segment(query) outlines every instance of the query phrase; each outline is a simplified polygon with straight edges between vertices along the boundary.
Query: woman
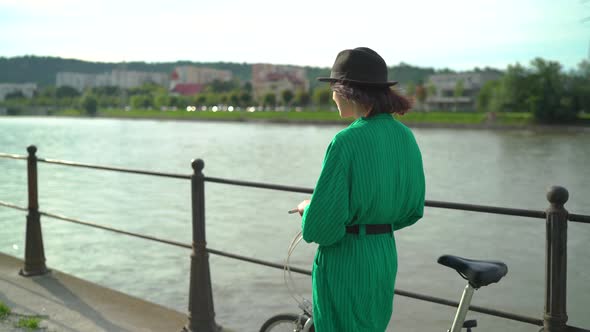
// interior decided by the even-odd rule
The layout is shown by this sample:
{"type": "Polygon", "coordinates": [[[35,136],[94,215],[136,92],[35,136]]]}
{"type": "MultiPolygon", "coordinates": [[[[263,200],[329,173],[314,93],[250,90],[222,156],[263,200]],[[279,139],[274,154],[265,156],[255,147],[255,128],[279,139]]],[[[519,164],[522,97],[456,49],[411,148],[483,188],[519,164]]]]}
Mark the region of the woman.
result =
{"type": "Polygon", "coordinates": [[[311,199],[300,203],[297,208],[302,216],[302,232],[305,241],[319,244],[313,266],[313,304],[315,328],[318,332],[340,332],[385,331],[392,313],[397,261],[394,231],[413,224],[423,216],[425,185],[421,154],[412,132],[393,117],[392,113],[403,114],[409,110],[411,103],[390,88],[398,82],[387,81],[387,64],[375,51],[365,47],[339,52],[328,78],[319,78],[320,81],[330,82],[334,100],[342,117],[355,117],[355,121],[334,136],[326,152],[321,173],[311,199]]]}

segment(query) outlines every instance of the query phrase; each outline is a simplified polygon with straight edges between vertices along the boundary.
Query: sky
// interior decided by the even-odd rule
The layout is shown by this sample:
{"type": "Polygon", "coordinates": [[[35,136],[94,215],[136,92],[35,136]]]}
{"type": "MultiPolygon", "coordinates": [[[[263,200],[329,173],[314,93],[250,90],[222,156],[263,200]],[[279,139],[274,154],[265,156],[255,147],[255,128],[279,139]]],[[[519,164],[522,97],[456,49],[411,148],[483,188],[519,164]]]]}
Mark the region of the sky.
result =
{"type": "Polygon", "coordinates": [[[490,67],[501,69],[516,63],[527,65],[536,57],[560,62],[566,70],[575,68],[581,61],[590,57],[590,0],[429,0],[354,0],[253,0],[247,1],[225,0],[0,0],[0,56],[9,57],[26,55],[49,56],[104,62],[170,62],[181,60],[204,62],[268,63],[308,66],[331,67],[338,51],[363,46],[378,51],[390,67],[401,63],[438,69],[470,70],[476,67],[490,67]]]}

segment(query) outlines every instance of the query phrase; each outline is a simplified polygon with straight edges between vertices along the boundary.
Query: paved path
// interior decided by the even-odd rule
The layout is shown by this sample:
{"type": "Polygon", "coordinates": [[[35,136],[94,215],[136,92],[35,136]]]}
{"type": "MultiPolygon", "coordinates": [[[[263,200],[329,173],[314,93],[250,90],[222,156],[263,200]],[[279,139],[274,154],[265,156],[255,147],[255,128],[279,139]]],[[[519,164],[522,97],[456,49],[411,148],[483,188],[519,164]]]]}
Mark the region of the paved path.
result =
{"type": "Polygon", "coordinates": [[[13,309],[16,313],[46,316],[41,325],[48,331],[71,332],[142,332],[152,331],[156,332],[175,331],[180,331],[187,321],[186,313],[182,313],[82,280],[54,270],[47,275],[31,277],[23,277],[18,274],[24,263],[20,260],[0,253],[0,300],[13,309]]]}

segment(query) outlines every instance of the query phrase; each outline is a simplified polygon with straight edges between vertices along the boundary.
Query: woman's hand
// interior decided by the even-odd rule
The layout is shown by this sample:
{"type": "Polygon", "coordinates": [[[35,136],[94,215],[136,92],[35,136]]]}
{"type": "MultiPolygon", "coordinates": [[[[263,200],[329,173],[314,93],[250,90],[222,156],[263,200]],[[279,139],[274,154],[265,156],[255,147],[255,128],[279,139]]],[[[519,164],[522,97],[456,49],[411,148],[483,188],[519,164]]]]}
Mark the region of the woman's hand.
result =
{"type": "Polygon", "coordinates": [[[307,200],[303,200],[302,202],[298,204],[297,208],[300,215],[302,216],[302,215],[304,211],[307,206],[308,204],[309,206],[310,201],[308,198],[307,200]]]}

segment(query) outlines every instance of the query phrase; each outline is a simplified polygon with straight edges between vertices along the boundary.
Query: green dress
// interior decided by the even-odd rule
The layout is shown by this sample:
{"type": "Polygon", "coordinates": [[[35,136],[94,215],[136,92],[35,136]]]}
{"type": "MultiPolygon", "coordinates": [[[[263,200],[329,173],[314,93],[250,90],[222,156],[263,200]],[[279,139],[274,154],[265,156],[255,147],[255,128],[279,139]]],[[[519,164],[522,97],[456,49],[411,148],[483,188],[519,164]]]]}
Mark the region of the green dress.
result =
{"type": "Polygon", "coordinates": [[[365,234],[364,224],[392,224],[395,231],[413,224],[423,216],[425,189],[425,182],[421,154],[412,132],[389,114],[379,114],[372,117],[358,119],[334,136],[326,152],[321,173],[310,202],[303,213],[302,224],[303,240],[319,244],[314,261],[312,275],[314,320],[316,332],[368,332],[385,331],[392,315],[395,279],[397,270],[397,255],[394,234],[365,234]],[[361,224],[359,235],[346,233],[345,226],[361,224]]]}

